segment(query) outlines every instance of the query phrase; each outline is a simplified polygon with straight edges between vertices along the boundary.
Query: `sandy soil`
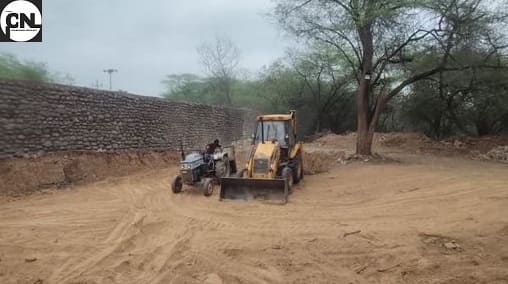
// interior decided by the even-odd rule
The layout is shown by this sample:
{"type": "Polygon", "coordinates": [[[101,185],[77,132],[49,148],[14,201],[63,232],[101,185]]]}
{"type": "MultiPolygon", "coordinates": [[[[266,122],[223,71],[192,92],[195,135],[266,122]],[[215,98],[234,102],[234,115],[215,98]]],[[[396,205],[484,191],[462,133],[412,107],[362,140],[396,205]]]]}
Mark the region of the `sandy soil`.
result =
{"type": "Polygon", "coordinates": [[[170,194],[169,181],[178,169],[152,170],[121,178],[115,178],[62,191],[53,191],[13,201],[0,201],[0,283],[286,283],[508,283],[508,169],[506,164],[470,160],[465,158],[418,154],[378,148],[396,161],[377,163],[356,163],[333,167],[329,172],[307,177],[290,197],[290,202],[284,206],[253,202],[219,202],[217,194],[209,198],[190,190],[179,195],[170,194]]]}

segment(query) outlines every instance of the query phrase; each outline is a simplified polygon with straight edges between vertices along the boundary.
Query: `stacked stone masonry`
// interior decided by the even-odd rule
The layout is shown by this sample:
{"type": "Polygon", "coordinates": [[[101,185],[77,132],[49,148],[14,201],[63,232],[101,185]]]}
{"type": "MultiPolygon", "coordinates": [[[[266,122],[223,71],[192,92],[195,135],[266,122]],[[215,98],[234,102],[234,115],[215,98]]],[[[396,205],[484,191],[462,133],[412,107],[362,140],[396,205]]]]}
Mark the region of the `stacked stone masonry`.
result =
{"type": "Polygon", "coordinates": [[[107,152],[122,150],[178,150],[181,142],[187,148],[201,147],[216,138],[226,144],[249,137],[253,130],[256,113],[253,110],[217,107],[186,103],[169,102],[159,98],[134,95],[122,92],[112,92],[78,87],[13,80],[0,80],[0,157],[34,153],[68,151],[103,151],[107,152]]]}

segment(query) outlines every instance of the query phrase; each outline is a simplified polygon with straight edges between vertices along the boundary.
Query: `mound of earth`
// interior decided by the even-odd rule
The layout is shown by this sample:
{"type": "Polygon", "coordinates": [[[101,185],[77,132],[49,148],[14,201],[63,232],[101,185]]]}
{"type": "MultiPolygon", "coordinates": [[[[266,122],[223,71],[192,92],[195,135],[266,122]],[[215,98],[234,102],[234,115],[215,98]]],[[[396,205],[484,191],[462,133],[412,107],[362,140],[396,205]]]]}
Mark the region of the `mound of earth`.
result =
{"type": "MultiPolygon", "coordinates": [[[[390,158],[383,154],[388,153],[410,153],[417,154],[422,153],[443,156],[462,156],[477,159],[486,159],[494,161],[508,162],[508,135],[489,136],[481,137],[453,137],[440,140],[434,140],[421,133],[412,133],[393,132],[389,133],[376,133],[374,137],[373,146],[373,153],[377,153],[370,160],[388,161],[390,158]]],[[[306,166],[309,174],[324,172],[328,171],[331,165],[337,162],[346,163],[349,161],[360,161],[367,160],[362,157],[355,156],[355,151],[357,135],[354,131],[343,134],[328,133],[319,133],[306,137],[305,141],[306,161],[306,166]]]]}
{"type": "Polygon", "coordinates": [[[347,154],[343,151],[323,150],[307,150],[304,156],[304,171],[306,175],[312,175],[321,173],[329,171],[333,166],[340,162],[345,160],[347,154]]]}
{"type": "Polygon", "coordinates": [[[376,142],[388,147],[403,147],[414,148],[414,149],[432,146],[435,146],[435,141],[433,141],[429,138],[423,134],[419,133],[380,133],[375,136],[376,142]]]}
{"type": "Polygon", "coordinates": [[[165,168],[176,164],[179,158],[179,154],[172,151],[164,152],[139,152],[91,153],[75,152],[46,154],[41,156],[24,157],[0,159],[0,195],[11,196],[19,196],[50,188],[60,187],[97,181],[110,177],[116,177],[125,176],[141,170],[165,168]]]}

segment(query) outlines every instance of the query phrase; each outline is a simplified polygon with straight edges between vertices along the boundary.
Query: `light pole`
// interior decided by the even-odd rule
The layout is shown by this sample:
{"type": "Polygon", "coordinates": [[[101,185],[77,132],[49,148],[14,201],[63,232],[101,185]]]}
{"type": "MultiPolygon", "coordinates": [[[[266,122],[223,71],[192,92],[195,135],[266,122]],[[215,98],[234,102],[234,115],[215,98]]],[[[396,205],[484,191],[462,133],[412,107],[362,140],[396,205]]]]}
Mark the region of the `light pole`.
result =
{"type": "Polygon", "coordinates": [[[116,72],[118,72],[118,70],[116,69],[110,69],[112,68],[103,70],[103,72],[108,73],[109,77],[109,85],[111,91],[112,89],[112,74],[116,72]]]}

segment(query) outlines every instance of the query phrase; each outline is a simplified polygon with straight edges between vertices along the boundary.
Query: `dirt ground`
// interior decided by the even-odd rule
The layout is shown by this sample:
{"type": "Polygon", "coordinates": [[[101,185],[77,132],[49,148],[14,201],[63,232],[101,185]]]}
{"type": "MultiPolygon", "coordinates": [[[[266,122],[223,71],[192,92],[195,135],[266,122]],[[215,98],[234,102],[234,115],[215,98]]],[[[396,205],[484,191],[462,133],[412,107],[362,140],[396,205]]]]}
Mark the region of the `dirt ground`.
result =
{"type": "MultiPolygon", "coordinates": [[[[100,182],[76,186],[67,190],[50,191],[15,200],[0,200],[0,283],[299,283],[508,283],[508,168],[506,164],[471,159],[460,155],[443,155],[430,151],[409,151],[398,143],[389,146],[380,139],[375,150],[390,159],[377,162],[336,163],[329,171],[306,177],[290,197],[289,203],[283,206],[254,201],[249,202],[219,201],[217,192],[210,199],[191,189],[176,196],[170,192],[169,183],[177,168],[144,171],[122,178],[110,178],[100,182]]],[[[351,151],[354,139],[349,136],[323,137],[307,147],[309,151],[351,151]]]]}

